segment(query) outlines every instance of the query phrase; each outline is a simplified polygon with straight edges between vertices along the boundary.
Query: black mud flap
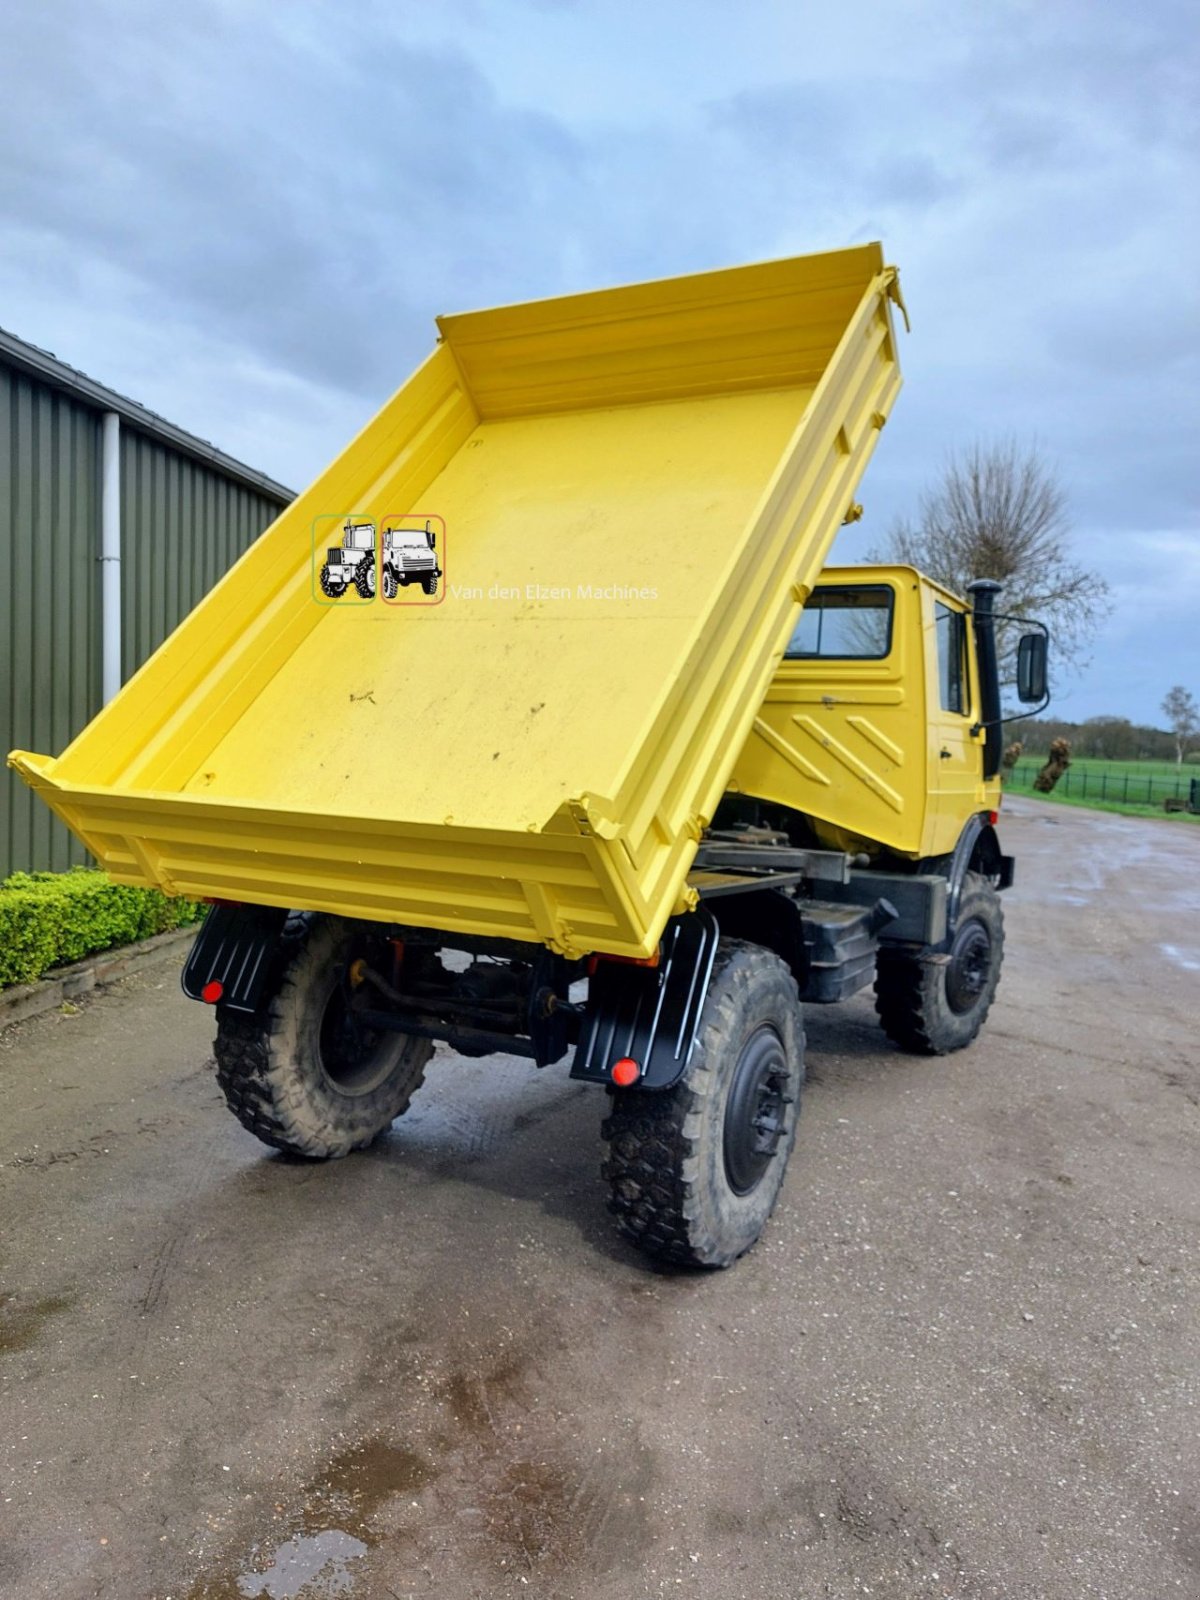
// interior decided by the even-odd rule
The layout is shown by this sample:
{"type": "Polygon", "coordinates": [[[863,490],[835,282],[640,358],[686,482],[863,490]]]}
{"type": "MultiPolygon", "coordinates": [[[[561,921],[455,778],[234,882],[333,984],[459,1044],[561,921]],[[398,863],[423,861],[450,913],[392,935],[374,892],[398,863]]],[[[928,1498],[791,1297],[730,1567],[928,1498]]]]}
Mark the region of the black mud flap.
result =
{"type": "Polygon", "coordinates": [[[711,911],[704,907],[670,920],[664,933],[656,968],[600,959],[589,983],[587,1011],[571,1071],[572,1078],[609,1085],[614,1062],[629,1057],[640,1067],[639,1088],[664,1090],[676,1084],[688,1063],[708,990],[720,928],[711,911]]]}
{"type": "Polygon", "coordinates": [[[236,1011],[253,1013],[257,1010],[271,971],[273,958],[288,915],[285,909],[236,904],[212,906],[190,953],[182,975],[182,990],[188,998],[217,1003],[236,1011]],[[220,984],[219,994],[213,991],[220,984]]]}

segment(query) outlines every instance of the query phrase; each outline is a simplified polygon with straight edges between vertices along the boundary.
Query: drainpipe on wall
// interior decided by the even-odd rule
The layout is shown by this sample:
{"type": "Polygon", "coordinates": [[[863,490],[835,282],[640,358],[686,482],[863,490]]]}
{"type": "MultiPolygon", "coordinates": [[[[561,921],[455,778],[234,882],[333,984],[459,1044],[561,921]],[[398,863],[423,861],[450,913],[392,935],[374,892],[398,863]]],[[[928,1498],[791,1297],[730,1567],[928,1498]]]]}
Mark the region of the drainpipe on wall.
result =
{"type": "Polygon", "coordinates": [[[104,412],[102,422],[101,563],[102,571],[101,597],[102,611],[101,634],[102,642],[102,702],[107,703],[121,687],[121,505],[120,482],[120,418],[116,412],[104,412]]]}

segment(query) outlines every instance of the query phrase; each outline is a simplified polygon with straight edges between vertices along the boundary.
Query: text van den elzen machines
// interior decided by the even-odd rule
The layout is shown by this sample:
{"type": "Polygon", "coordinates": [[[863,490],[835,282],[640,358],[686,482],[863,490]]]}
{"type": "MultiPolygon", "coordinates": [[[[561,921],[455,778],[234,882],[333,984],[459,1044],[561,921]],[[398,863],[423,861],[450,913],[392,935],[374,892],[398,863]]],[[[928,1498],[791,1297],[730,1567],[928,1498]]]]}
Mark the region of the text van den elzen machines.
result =
{"type": "Polygon", "coordinates": [[[586,583],[571,585],[551,585],[534,583],[512,586],[497,584],[490,585],[486,591],[480,586],[450,585],[450,595],[456,599],[503,601],[551,601],[570,600],[593,601],[653,601],[658,599],[658,588],[650,586],[628,586],[617,584],[597,585],[586,583]]]}

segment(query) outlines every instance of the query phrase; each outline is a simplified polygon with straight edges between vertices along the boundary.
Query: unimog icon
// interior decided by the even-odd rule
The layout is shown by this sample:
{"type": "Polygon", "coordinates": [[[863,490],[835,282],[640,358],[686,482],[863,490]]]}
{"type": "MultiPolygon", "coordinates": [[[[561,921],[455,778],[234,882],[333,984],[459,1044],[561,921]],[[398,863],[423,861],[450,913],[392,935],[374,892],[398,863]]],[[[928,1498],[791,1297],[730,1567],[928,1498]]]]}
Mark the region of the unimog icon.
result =
{"type": "Polygon", "coordinates": [[[441,572],[436,555],[436,534],[431,525],[431,519],[427,519],[423,529],[401,528],[384,529],[382,561],[382,586],[384,599],[393,600],[400,588],[418,582],[428,596],[436,593],[441,572]]]}
{"type": "Polygon", "coordinates": [[[332,600],[338,598],[353,584],[360,597],[368,600],[374,597],[376,585],[375,550],[375,525],[371,522],[352,522],[348,518],[344,526],[341,546],[328,548],[326,561],[321,567],[320,582],[323,593],[332,600]]]}

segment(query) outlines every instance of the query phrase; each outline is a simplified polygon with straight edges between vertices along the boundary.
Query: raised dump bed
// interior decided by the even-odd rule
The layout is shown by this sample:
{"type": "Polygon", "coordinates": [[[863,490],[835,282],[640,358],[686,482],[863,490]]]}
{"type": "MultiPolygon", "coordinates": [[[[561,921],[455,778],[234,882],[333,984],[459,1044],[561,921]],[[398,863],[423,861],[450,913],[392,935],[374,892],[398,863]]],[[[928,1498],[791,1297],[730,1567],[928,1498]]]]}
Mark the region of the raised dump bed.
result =
{"type": "Polygon", "coordinates": [[[438,348],[321,477],[272,526],[60,758],[14,752],[10,760],[118,881],[161,886],[166,892],[343,913],[362,918],[540,941],[563,953],[650,954],[669,915],[688,904],[687,870],[900,386],[890,306],[896,275],[870,246],[440,319],[438,348]],[[381,593],[326,600],[313,575],[346,526],[397,520],[440,531],[437,599],[392,606],[381,593]]]}

